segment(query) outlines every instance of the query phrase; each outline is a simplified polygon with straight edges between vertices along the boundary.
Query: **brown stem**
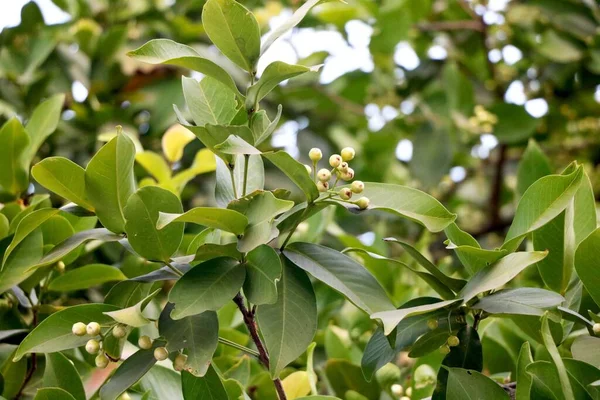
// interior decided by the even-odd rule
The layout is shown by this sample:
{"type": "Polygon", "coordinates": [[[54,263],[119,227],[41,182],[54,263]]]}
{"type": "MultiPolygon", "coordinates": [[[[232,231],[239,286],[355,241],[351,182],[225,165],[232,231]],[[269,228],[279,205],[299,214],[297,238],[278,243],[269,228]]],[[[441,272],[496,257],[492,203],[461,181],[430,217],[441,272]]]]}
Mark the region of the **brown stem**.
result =
{"type": "MultiPolygon", "coordinates": [[[[242,314],[244,322],[256,346],[259,353],[259,360],[268,370],[270,366],[268,353],[261,340],[258,332],[258,328],[255,320],[254,309],[251,312],[246,306],[244,298],[239,292],[233,299],[242,314]]],[[[276,377],[273,382],[280,400],[287,400],[287,398],[280,379],[276,377]]]]}
{"type": "MultiPolygon", "coordinates": [[[[37,368],[37,353],[31,353],[31,366],[27,373],[23,382],[19,390],[14,398],[16,400],[20,399],[23,394],[23,392],[29,382],[33,376],[33,375],[37,368]]],[[[32,328],[36,328],[38,320],[37,312],[37,308],[35,305],[32,309],[33,315],[32,328]]]]}
{"type": "Polygon", "coordinates": [[[503,179],[504,165],[506,158],[507,146],[503,143],[499,148],[499,152],[498,159],[495,165],[494,177],[492,183],[489,214],[489,220],[490,226],[499,226],[501,221],[500,219],[501,197],[503,179]]]}
{"type": "Polygon", "coordinates": [[[477,20],[460,20],[458,21],[440,21],[423,23],[417,24],[418,29],[422,31],[441,31],[464,30],[469,30],[482,31],[483,29],[481,23],[477,20]]]}

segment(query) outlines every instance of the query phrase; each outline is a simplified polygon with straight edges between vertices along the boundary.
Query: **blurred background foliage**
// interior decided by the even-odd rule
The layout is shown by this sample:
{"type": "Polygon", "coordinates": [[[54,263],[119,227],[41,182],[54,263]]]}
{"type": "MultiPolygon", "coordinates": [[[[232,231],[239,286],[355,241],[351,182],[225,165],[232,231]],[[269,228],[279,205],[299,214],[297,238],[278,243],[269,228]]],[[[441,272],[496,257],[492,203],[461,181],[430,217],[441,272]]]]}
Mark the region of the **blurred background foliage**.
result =
{"type": "MultiPolygon", "coordinates": [[[[564,169],[574,158],[585,165],[598,200],[600,189],[600,4],[595,0],[350,0],[320,4],[300,25],[273,45],[259,66],[259,73],[273,59],[308,65],[324,64],[321,71],[279,86],[265,101],[267,112],[274,116],[278,105],[283,104],[283,117],[269,147],[282,147],[308,165],[308,149],[319,146],[327,156],[348,145],[358,150],[352,166],[361,180],[400,183],[428,191],[459,215],[457,225],[474,235],[488,249],[499,245],[528,179],[564,169]],[[521,162],[528,142],[533,163],[521,162]]],[[[173,67],[143,64],[126,57],[126,53],[153,38],[169,38],[189,45],[226,68],[243,88],[245,77],[210,45],[201,23],[202,0],[48,0],[24,4],[18,25],[4,28],[0,34],[0,125],[15,115],[25,122],[42,100],[60,92],[67,95],[59,127],[40,149],[38,159],[60,154],[84,166],[118,125],[139,142],[138,148],[161,153],[161,138],[176,122],[173,103],[186,113],[180,78],[190,72],[173,67]],[[45,23],[51,11],[56,21],[45,23]]],[[[373,212],[363,219],[340,210],[316,215],[301,227],[297,240],[323,242],[340,249],[351,245],[411,262],[399,249],[391,248],[380,239],[389,235],[409,240],[445,270],[459,274],[458,263],[445,248],[442,236],[428,233],[415,224],[373,212]]],[[[363,385],[359,367],[362,350],[372,331],[372,322],[330,289],[317,285],[321,328],[316,356],[330,361],[320,367],[333,383],[345,381],[335,374],[347,374],[356,385],[363,385]]],[[[531,337],[508,319],[496,321],[481,332],[489,374],[513,372],[520,344],[531,337]]],[[[181,159],[166,157],[175,172],[199,166],[198,173],[180,194],[186,207],[214,204],[214,175],[209,160],[196,157],[202,146],[196,139],[187,145],[181,159]]],[[[429,293],[426,285],[384,260],[363,260],[397,303],[429,293]]],[[[301,5],[301,1],[248,1],[242,3],[254,12],[265,35],[301,5]]],[[[415,362],[402,355],[397,362],[401,369],[382,373],[379,382],[390,393],[390,385],[413,375],[420,364],[438,367],[442,356],[437,353],[415,362]]],[[[118,263],[123,255],[118,246],[105,245],[83,262],[118,263]]],[[[158,268],[128,255],[120,265],[129,278],[158,268]]],[[[268,170],[266,182],[269,188],[285,186],[285,179],[274,170],[268,170]]],[[[531,286],[543,286],[536,269],[529,269],[521,279],[531,286]]],[[[378,386],[334,390],[379,393],[378,386]]],[[[141,182],[150,176],[140,162],[135,169],[141,182]]],[[[102,290],[80,295],[90,299],[101,298],[102,290]]],[[[585,295],[581,309],[596,309],[585,295]]],[[[421,367],[424,383],[431,376],[421,367]]],[[[31,185],[30,194],[44,190],[31,185]]]]}

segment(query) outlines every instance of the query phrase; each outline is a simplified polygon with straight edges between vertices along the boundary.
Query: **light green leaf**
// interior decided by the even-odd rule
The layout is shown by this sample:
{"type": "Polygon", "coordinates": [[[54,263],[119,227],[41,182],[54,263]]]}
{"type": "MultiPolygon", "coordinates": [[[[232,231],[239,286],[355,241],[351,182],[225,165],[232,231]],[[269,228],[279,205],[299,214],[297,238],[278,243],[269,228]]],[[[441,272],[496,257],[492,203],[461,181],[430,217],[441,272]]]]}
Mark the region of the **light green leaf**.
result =
{"type": "Polygon", "coordinates": [[[151,322],[143,315],[143,311],[150,302],[162,289],[159,288],[147,296],[136,304],[126,308],[114,311],[103,312],[104,314],[110,316],[114,321],[133,327],[141,327],[151,322]]]}
{"type": "Polygon", "coordinates": [[[190,112],[194,121],[197,126],[203,126],[207,124],[216,125],[228,125],[237,113],[237,105],[235,95],[226,89],[224,85],[215,78],[205,77],[199,82],[192,78],[182,77],[183,92],[190,112]]]}
{"type": "Polygon", "coordinates": [[[246,100],[246,108],[249,110],[256,110],[259,102],[261,100],[280,83],[283,81],[308,72],[315,72],[319,70],[320,66],[312,67],[312,68],[301,65],[294,65],[279,61],[275,61],[268,65],[263,72],[258,82],[248,88],[246,100]]]}
{"type": "MultiPolygon", "coordinates": [[[[437,232],[441,231],[456,219],[456,214],[450,213],[438,200],[426,193],[409,187],[399,185],[370,182],[365,182],[365,188],[361,195],[370,199],[370,205],[368,209],[379,209],[393,213],[417,222],[424,226],[429,230],[433,232],[437,232]]],[[[358,207],[354,205],[346,203],[339,203],[343,206],[352,211],[358,211],[358,207]]]]}
{"type": "Polygon", "coordinates": [[[24,239],[45,222],[59,213],[59,209],[40,209],[24,217],[18,225],[12,240],[4,254],[2,268],[4,269],[11,254],[24,239]]]}
{"type": "Polygon", "coordinates": [[[533,359],[530,348],[531,346],[529,342],[524,342],[521,347],[517,362],[517,373],[516,380],[518,383],[516,390],[515,400],[530,400],[530,393],[532,382],[532,377],[527,373],[526,369],[529,364],[533,363],[533,359]]]}
{"type": "Polygon", "coordinates": [[[155,39],[148,42],[139,48],[128,53],[128,56],[141,61],[152,64],[163,64],[174,65],[190,69],[199,72],[216,79],[222,83],[232,91],[242,100],[243,98],[231,76],[222,68],[213,62],[204,57],[191,47],[166,39],[155,39]]]}
{"type": "Polygon", "coordinates": [[[108,282],[126,280],[127,278],[119,269],[109,265],[101,264],[90,264],[70,271],[53,279],[48,286],[48,290],[52,291],[63,292],[73,291],[85,289],[95,286],[101,285],[108,282]]]}
{"type": "Polygon", "coordinates": [[[59,388],[41,388],[37,390],[34,400],[77,400],[73,396],[63,389],[59,388]]]}
{"type": "Polygon", "coordinates": [[[499,291],[484,297],[470,307],[476,309],[481,309],[491,314],[502,314],[543,315],[545,309],[555,308],[565,301],[564,297],[554,292],[537,288],[518,288],[514,289],[508,289],[499,291]]]}
{"type": "Polygon", "coordinates": [[[262,156],[267,159],[279,169],[299,188],[303,191],[306,196],[308,202],[311,203],[319,197],[319,193],[315,184],[311,178],[306,172],[304,165],[295,160],[285,151],[279,151],[272,153],[263,153],[262,156]]]}
{"type": "Polygon", "coordinates": [[[215,150],[226,154],[239,155],[259,155],[262,153],[260,151],[238,136],[230,135],[225,141],[215,146],[215,150]]]}
{"type": "Polygon", "coordinates": [[[523,270],[530,265],[540,261],[549,253],[545,251],[543,252],[518,252],[509,254],[493,264],[481,270],[470,279],[458,296],[464,300],[463,305],[480,293],[490,290],[499,288],[509,282],[523,270]]]}
{"type": "Polygon", "coordinates": [[[5,123],[0,130],[0,187],[14,195],[18,195],[27,188],[29,175],[28,170],[28,163],[25,158],[30,140],[25,130],[17,118],[15,116],[5,123]]]}
{"type": "Polygon", "coordinates": [[[244,283],[244,293],[250,302],[255,305],[272,304],[277,301],[277,285],[282,273],[282,266],[278,255],[272,247],[263,244],[257,247],[247,254],[246,259],[246,279],[244,283]]]}
{"type": "Polygon", "coordinates": [[[149,396],[147,400],[161,400],[165,399],[174,400],[184,400],[182,393],[180,374],[177,373],[171,369],[156,365],[152,368],[148,372],[139,382],[140,386],[143,391],[149,391],[149,396]]]}
{"type": "Polygon", "coordinates": [[[209,365],[206,375],[203,377],[197,377],[185,371],[181,373],[182,388],[184,399],[220,400],[224,400],[228,399],[228,395],[219,376],[213,367],[209,365]]]}
{"type": "Polygon", "coordinates": [[[446,400],[478,400],[482,399],[491,400],[508,400],[509,396],[497,383],[484,375],[476,371],[459,368],[448,368],[449,373],[447,390],[446,395],[446,400]]]}
{"type": "Polygon", "coordinates": [[[135,155],[135,160],[149,173],[156,179],[159,183],[168,181],[171,177],[171,170],[165,159],[158,154],[151,151],[143,151],[135,155]]]}
{"type": "Polygon", "coordinates": [[[140,189],[135,193],[131,195],[124,209],[124,215],[126,219],[125,229],[129,242],[136,252],[149,260],[168,262],[179,246],[183,238],[184,224],[180,223],[175,223],[161,229],[157,229],[157,223],[159,216],[165,213],[180,214],[183,210],[180,200],[172,193],[162,188],[149,186],[140,189]]]}
{"type": "Polygon", "coordinates": [[[343,294],[357,306],[369,314],[376,312],[386,311],[396,309],[380,284],[371,274],[368,270],[351,258],[335,250],[319,245],[308,243],[295,242],[285,248],[284,255],[297,266],[303,269],[319,280],[343,294]]]}
{"type": "Polygon", "coordinates": [[[586,289],[596,304],[600,304],[600,274],[598,274],[598,256],[600,249],[600,228],[598,228],[580,243],[575,254],[575,267],[578,274],[586,289]]]}
{"type": "Polygon", "coordinates": [[[169,294],[169,301],[175,304],[175,308],[171,314],[171,319],[181,319],[187,316],[199,314],[209,310],[216,311],[233,298],[242,286],[245,278],[245,269],[235,260],[228,258],[216,258],[197,265],[179,279],[173,287],[169,294]]]}
{"type": "Polygon", "coordinates": [[[223,143],[231,135],[238,136],[248,143],[252,144],[254,140],[251,130],[246,126],[235,126],[213,125],[207,124],[204,126],[186,126],[186,128],[193,132],[204,145],[228,164],[232,164],[234,159],[233,155],[222,153],[215,148],[217,145],[223,143]]]}
{"type": "Polygon", "coordinates": [[[520,195],[523,195],[528,188],[536,181],[541,178],[552,173],[551,165],[549,159],[543,152],[534,139],[530,139],[527,147],[519,163],[517,174],[517,190],[520,195]]]}
{"type": "Polygon", "coordinates": [[[104,227],[116,233],[125,232],[125,216],[123,210],[129,198],[135,191],[135,182],[133,169],[135,157],[135,147],[132,141],[125,134],[121,133],[114,137],[96,153],[87,166],[85,174],[85,184],[87,197],[94,208],[98,218],[104,227]]]}
{"type": "Polygon", "coordinates": [[[133,385],[150,370],[156,361],[153,353],[154,349],[139,350],[127,358],[119,367],[107,383],[103,385],[100,391],[100,400],[115,400],[126,390],[133,385]]]}
{"type": "Polygon", "coordinates": [[[41,228],[37,228],[27,235],[15,248],[11,255],[4,264],[0,272],[0,293],[3,293],[13,286],[18,284],[28,278],[34,272],[29,272],[29,267],[37,263],[42,256],[43,252],[43,236],[41,228]]]}
{"type": "MultiPolygon", "coordinates": [[[[106,304],[82,304],[69,307],[52,314],[45,319],[35,328],[29,334],[21,343],[18,348],[14,358],[16,362],[28,353],[50,353],[74,348],[82,346],[89,340],[89,337],[72,335],[72,326],[77,322],[89,323],[95,321],[104,326],[113,323],[112,319],[103,313],[117,310],[118,308],[112,305],[106,304]]],[[[106,331],[107,327],[102,330],[106,331]]]]}
{"type": "Polygon", "coordinates": [[[253,133],[255,140],[255,144],[258,145],[268,139],[275,130],[279,122],[282,112],[282,107],[280,104],[277,109],[277,113],[273,121],[270,121],[267,115],[265,110],[260,110],[254,113],[250,122],[253,133]]]}
{"type": "Polygon", "coordinates": [[[71,361],[59,352],[51,353],[45,355],[46,362],[44,370],[43,381],[43,387],[55,387],[63,389],[69,393],[77,400],[85,400],[86,397],[83,385],[79,374],[71,361]]]}
{"type": "Polygon", "coordinates": [[[488,265],[496,261],[508,253],[506,250],[492,250],[482,249],[478,241],[468,233],[462,230],[454,222],[446,227],[444,231],[449,240],[444,243],[448,246],[445,248],[454,250],[457,256],[467,271],[472,275],[488,265]]]}
{"type": "Polygon", "coordinates": [[[85,170],[81,167],[68,159],[61,157],[48,157],[41,161],[32,168],[31,173],[37,182],[47,189],[72,202],[88,210],[93,211],[93,207],[86,198],[85,185],[85,170]]]}
{"type": "Polygon", "coordinates": [[[317,311],[315,294],[310,281],[306,273],[283,258],[283,272],[282,277],[278,284],[278,298],[276,303],[258,307],[257,314],[258,323],[270,357],[270,371],[272,377],[277,377],[283,368],[302,354],[311,343],[317,328],[317,311]]]}
{"type": "Polygon", "coordinates": [[[202,21],[203,27],[213,44],[227,57],[236,64],[245,70],[251,73],[255,73],[255,67],[260,55],[260,29],[254,16],[249,10],[239,3],[233,0],[209,0],[204,4],[202,15],[202,21]]]}
{"type": "Polygon", "coordinates": [[[202,225],[207,227],[219,229],[239,235],[241,235],[248,224],[248,218],[242,214],[233,210],[211,207],[196,207],[182,214],[164,213],[160,211],[156,226],[160,230],[174,222],[187,222],[202,225]]]}
{"type": "Polygon", "coordinates": [[[575,359],[583,361],[589,364],[600,368],[600,338],[587,335],[583,335],[576,338],[572,345],[571,350],[572,354],[575,359]]]}
{"type": "Polygon", "coordinates": [[[5,238],[9,235],[9,229],[10,223],[8,219],[5,215],[0,213],[0,240],[1,240],[5,238]]]}
{"type": "Polygon", "coordinates": [[[550,356],[557,370],[562,390],[565,400],[573,400],[575,399],[570,381],[565,366],[554,341],[548,322],[548,315],[545,313],[541,320],[542,324],[541,332],[544,345],[550,356]]]}
{"type": "Polygon", "coordinates": [[[525,106],[501,102],[491,107],[490,112],[496,115],[498,121],[494,128],[494,135],[497,136],[500,143],[515,144],[525,141],[533,135],[540,120],[533,117],[526,111],[525,106]]]}
{"type": "Polygon", "coordinates": [[[572,173],[568,175],[552,175],[541,178],[529,187],[519,202],[513,222],[508,232],[502,248],[511,251],[515,251],[525,236],[545,225],[557,216],[568,206],[579,187],[583,178],[583,167],[579,167],[572,173]]]}
{"type": "Polygon", "coordinates": [[[576,43],[564,37],[554,29],[547,29],[541,36],[541,43],[537,44],[536,47],[537,51],[544,56],[553,61],[566,64],[577,62],[583,57],[583,51],[576,43]]]}
{"type": "Polygon", "coordinates": [[[60,93],[49,98],[36,107],[25,127],[30,139],[30,143],[24,155],[26,162],[29,164],[34,157],[42,143],[56,130],[60,119],[65,98],[65,94],[60,93]]]}

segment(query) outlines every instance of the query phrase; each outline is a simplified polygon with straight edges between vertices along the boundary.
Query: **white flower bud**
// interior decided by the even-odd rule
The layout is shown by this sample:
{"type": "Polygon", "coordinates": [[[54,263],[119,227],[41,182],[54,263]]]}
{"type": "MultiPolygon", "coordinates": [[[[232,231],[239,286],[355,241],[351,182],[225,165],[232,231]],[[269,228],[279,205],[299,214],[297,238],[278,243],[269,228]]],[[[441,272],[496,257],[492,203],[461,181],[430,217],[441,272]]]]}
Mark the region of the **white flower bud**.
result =
{"type": "Polygon", "coordinates": [[[154,351],[154,356],[157,361],[162,361],[167,359],[169,354],[168,350],[164,347],[157,347],[154,351]]]}
{"type": "Polygon", "coordinates": [[[330,167],[336,168],[340,166],[342,162],[343,161],[341,156],[337,154],[332,154],[329,159],[329,164],[332,166],[330,167]]]}
{"type": "Polygon", "coordinates": [[[319,192],[327,192],[329,188],[329,183],[327,182],[318,181],[317,183],[317,187],[319,192]]]}
{"type": "Polygon", "coordinates": [[[76,322],[78,323],[73,324],[72,329],[72,333],[77,336],[84,336],[86,333],[86,326],[85,324],[81,322],[76,322]]]}
{"type": "Polygon", "coordinates": [[[318,162],[322,157],[322,151],[318,148],[312,148],[309,152],[309,158],[314,162],[318,162]]]}
{"type": "Polygon", "coordinates": [[[142,335],[144,336],[140,336],[138,340],[138,345],[141,349],[145,349],[146,350],[151,348],[153,343],[152,339],[148,336],[146,335],[142,335]]]}
{"type": "Polygon", "coordinates": [[[348,161],[352,160],[355,156],[355,150],[351,147],[347,147],[343,149],[342,148],[341,154],[342,158],[344,161],[348,161]]]}
{"type": "Polygon", "coordinates": [[[364,183],[361,181],[354,181],[351,186],[351,188],[352,192],[357,194],[361,193],[364,189],[364,183]]]}
{"type": "Polygon", "coordinates": [[[107,356],[103,353],[99,354],[98,354],[95,359],[95,366],[102,369],[107,367],[109,363],[109,360],[107,356]]]}
{"type": "Polygon", "coordinates": [[[329,181],[331,178],[331,174],[329,170],[324,168],[322,169],[320,169],[317,174],[317,177],[320,181],[325,182],[329,181]]]}
{"type": "Polygon", "coordinates": [[[100,345],[98,341],[94,339],[92,339],[88,341],[85,346],[86,351],[90,354],[97,354],[100,348],[100,345]]]}
{"type": "Polygon", "coordinates": [[[100,325],[96,322],[90,322],[86,327],[86,331],[88,335],[92,336],[96,336],[100,334],[101,330],[101,329],[100,325]]]}
{"type": "Polygon", "coordinates": [[[352,191],[348,188],[344,188],[340,189],[339,193],[338,193],[341,199],[345,200],[349,200],[352,196],[352,191]]]}

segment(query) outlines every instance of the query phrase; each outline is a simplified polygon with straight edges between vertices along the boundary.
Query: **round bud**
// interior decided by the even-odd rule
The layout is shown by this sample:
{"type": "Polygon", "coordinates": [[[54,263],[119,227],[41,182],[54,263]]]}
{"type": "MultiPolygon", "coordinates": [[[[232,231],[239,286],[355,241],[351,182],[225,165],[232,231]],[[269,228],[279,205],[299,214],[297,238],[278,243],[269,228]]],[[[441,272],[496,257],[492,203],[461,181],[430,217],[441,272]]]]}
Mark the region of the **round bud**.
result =
{"type": "Polygon", "coordinates": [[[332,166],[330,167],[336,168],[340,166],[342,162],[342,158],[341,156],[337,154],[332,154],[329,159],[329,164],[332,166]]]}
{"type": "Polygon", "coordinates": [[[447,340],[447,342],[448,346],[453,347],[458,346],[460,343],[460,341],[458,337],[454,335],[451,335],[447,340]]]}
{"type": "Polygon", "coordinates": [[[342,200],[349,200],[352,196],[352,191],[348,188],[343,188],[339,190],[339,195],[342,200]]]}
{"type": "Polygon", "coordinates": [[[318,171],[317,176],[320,181],[325,182],[329,181],[331,178],[331,174],[329,170],[324,168],[318,171]]]}
{"type": "Polygon", "coordinates": [[[341,178],[345,181],[349,181],[353,179],[355,174],[353,169],[352,168],[348,168],[346,172],[343,172],[341,178]]]}
{"type": "Polygon", "coordinates": [[[312,173],[312,168],[308,165],[305,164],[304,167],[305,165],[306,170],[309,175],[312,173]]]}
{"type": "Polygon", "coordinates": [[[412,395],[412,387],[408,387],[406,390],[405,396],[406,395],[407,397],[411,397],[412,395]]]}
{"type": "Polygon", "coordinates": [[[103,368],[102,369],[107,367],[109,363],[109,360],[107,356],[103,353],[99,354],[98,354],[95,359],[95,363],[96,367],[101,368],[103,368]]]}
{"type": "Polygon", "coordinates": [[[77,336],[84,336],[86,333],[86,326],[85,324],[81,322],[76,322],[78,323],[73,324],[72,329],[72,333],[77,336]]]}
{"type": "Polygon", "coordinates": [[[96,322],[90,322],[86,327],[86,331],[88,335],[92,336],[96,336],[100,334],[101,330],[101,329],[100,325],[96,322]]]}
{"type": "Polygon", "coordinates": [[[600,323],[595,323],[593,326],[593,331],[596,335],[600,335],[600,323]]]}
{"type": "Polygon", "coordinates": [[[361,181],[354,181],[351,186],[351,188],[352,192],[357,194],[361,193],[364,189],[364,183],[361,181]]]}
{"type": "Polygon", "coordinates": [[[175,370],[178,371],[182,371],[184,368],[188,358],[188,356],[184,354],[180,353],[175,358],[173,364],[175,370]]]}
{"type": "Polygon", "coordinates": [[[118,325],[114,327],[112,331],[112,335],[116,338],[124,338],[127,334],[127,329],[124,325],[118,324],[118,325]]]}
{"type": "Polygon", "coordinates": [[[355,150],[351,147],[347,147],[343,149],[342,148],[341,154],[342,158],[344,161],[348,161],[352,160],[355,156],[355,150]]]}
{"type": "Polygon", "coordinates": [[[442,345],[439,350],[441,354],[447,355],[446,354],[450,353],[450,347],[447,345],[442,345]]]}
{"type": "Polygon", "coordinates": [[[342,172],[346,172],[348,170],[349,166],[347,162],[343,162],[339,164],[338,170],[342,172]]]}
{"type": "Polygon", "coordinates": [[[318,181],[317,183],[317,187],[319,192],[327,192],[327,191],[329,188],[329,183],[327,182],[318,181]]]}
{"type": "Polygon", "coordinates": [[[98,341],[94,339],[92,339],[88,341],[85,346],[85,350],[90,354],[97,354],[100,348],[100,345],[98,341]]]}
{"type": "Polygon", "coordinates": [[[355,204],[362,210],[366,209],[369,207],[370,201],[367,197],[362,197],[356,201],[355,204]]]}
{"type": "Polygon", "coordinates": [[[309,158],[314,162],[318,162],[322,157],[322,151],[318,148],[312,148],[309,152],[309,158]]]}
{"type": "Polygon", "coordinates": [[[430,319],[427,321],[427,325],[430,330],[433,330],[437,328],[439,324],[437,319],[430,319]]]}
{"type": "Polygon", "coordinates": [[[154,356],[157,361],[162,361],[167,359],[169,354],[167,349],[164,347],[157,347],[154,351],[154,356]]]}
{"type": "Polygon", "coordinates": [[[125,392],[119,396],[118,399],[119,400],[131,400],[131,396],[126,392],[125,392]]]}
{"type": "Polygon", "coordinates": [[[62,261],[58,261],[56,265],[56,270],[61,273],[64,272],[66,267],[64,262],[62,261]]]}
{"type": "Polygon", "coordinates": [[[394,395],[399,397],[400,396],[404,393],[404,389],[403,389],[402,385],[398,384],[394,384],[391,386],[391,390],[394,395]]]}
{"type": "Polygon", "coordinates": [[[151,348],[153,343],[152,339],[148,336],[146,335],[142,335],[144,336],[140,336],[138,340],[138,346],[142,349],[149,349],[151,348]]]}
{"type": "Polygon", "coordinates": [[[403,396],[398,400],[411,400],[411,398],[407,396],[403,396]]]}

